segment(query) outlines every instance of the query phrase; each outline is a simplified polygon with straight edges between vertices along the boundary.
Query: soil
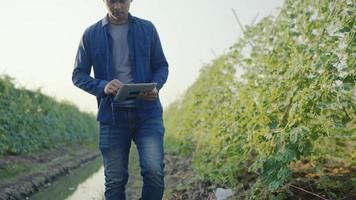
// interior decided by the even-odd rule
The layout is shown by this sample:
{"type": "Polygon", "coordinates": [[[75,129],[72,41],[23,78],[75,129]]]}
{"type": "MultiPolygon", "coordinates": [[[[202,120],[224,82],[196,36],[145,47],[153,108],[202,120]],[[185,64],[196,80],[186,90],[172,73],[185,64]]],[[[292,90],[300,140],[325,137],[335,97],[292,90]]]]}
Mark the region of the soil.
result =
{"type": "Polygon", "coordinates": [[[53,181],[58,177],[62,175],[67,174],[72,170],[84,164],[88,161],[94,159],[100,155],[99,151],[88,147],[84,145],[77,145],[75,146],[66,146],[45,151],[40,153],[28,155],[7,156],[0,159],[0,172],[9,169],[13,169],[20,168],[11,176],[2,176],[0,184],[0,200],[12,200],[23,199],[35,192],[41,187],[53,181]]]}
{"type": "MultiPolygon", "coordinates": [[[[18,156],[8,156],[0,160],[0,171],[10,165],[15,165],[26,166],[26,171],[21,172],[18,176],[5,178],[1,177],[0,188],[0,200],[17,199],[24,199],[40,187],[52,181],[57,177],[68,173],[73,169],[82,165],[86,162],[100,155],[99,151],[80,146],[59,148],[38,154],[18,156]]],[[[307,161],[302,161],[291,166],[293,170],[293,180],[285,185],[289,190],[285,198],[291,200],[308,199],[336,199],[349,200],[356,199],[356,191],[354,185],[354,181],[356,172],[356,168],[351,168],[332,166],[325,167],[322,171],[316,171],[315,166],[307,161]]],[[[165,153],[165,189],[164,200],[211,200],[216,199],[214,192],[218,186],[208,182],[201,180],[192,167],[192,160],[191,156],[183,156],[170,153],[165,153]]],[[[129,181],[127,185],[127,199],[139,199],[142,183],[142,178],[139,171],[138,159],[137,152],[131,152],[130,159],[130,174],[129,181]]],[[[237,178],[240,184],[233,188],[234,194],[230,199],[244,199],[251,188],[251,184],[256,180],[257,175],[247,171],[237,178]]]]}
{"type": "MultiPolygon", "coordinates": [[[[191,168],[192,160],[190,157],[185,157],[177,156],[166,152],[165,157],[165,191],[163,199],[166,200],[191,200],[196,199],[203,200],[209,200],[216,199],[214,194],[212,188],[209,188],[209,184],[199,181],[191,168]]],[[[127,199],[130,200],[136,200],[140,198],[141,191],[142,185],[142,176],[141,178],[137,152],[135,150],[130,152],[129,179],[126,189],[127,199]]]]}
{"type": "Polygon", "coordinates": [[[199,180],[192,168],[192,158],[189,156],[180,156],[172,154],[165,154],[166,174],[166,184],[167,186],[164,199],[167,200],[193,200],[197,199],[202,200],[211,200],[216,199],[215,195],[213,191],[214,189],[212,185],[206,182],[199,180]]]}
{"type": "MultiPolygon", "coordinates": [[[[317,200],[328,199],[351,200],[356,199],[356,190],[353,182],[356,174],[356,169],[343,167],[331,166],[324,167],[321,172],[317,172],[314,166],[306,160],[292,166],[293,172],[293,178],[291,182],[286,184],[286,189],[287,187],[290,193],[286,193],[285,199],[294,200],[317,200]]],[[[172,154],[166,154],[166,167],[167,189],[166,194],[164,199],[171,200],[199,200],[204,199],[209,200],[216,199],[214,192],[218,186],[200,180],[197,175],[191,167],[192,161],[191,157],[176,156],[172,154]]],[[[251,184],[256,180],[257,175],[246,171],[243,176],[238,177],[240,185],[239,183],[234,189],[233,187],[234,195],[228,199],[244,199],[251,188],[251,184]]],[[[223,188],[225,186],[219,186],[223,188]]]]}

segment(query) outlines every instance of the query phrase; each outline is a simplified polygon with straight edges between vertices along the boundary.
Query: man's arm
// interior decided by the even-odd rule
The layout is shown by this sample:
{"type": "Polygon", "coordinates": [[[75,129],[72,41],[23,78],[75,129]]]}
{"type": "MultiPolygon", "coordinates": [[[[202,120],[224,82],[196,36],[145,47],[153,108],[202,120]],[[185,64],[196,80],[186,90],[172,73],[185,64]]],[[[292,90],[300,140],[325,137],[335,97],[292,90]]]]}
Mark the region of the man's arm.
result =
{"type": "Polygon", "coordinates": [[[157,83],[157,90],[161,89],[165,83],[168,77],[168,63],[166,59],[163,51],[158,33],[156,29],[152,23],[153,29],[152,39],[151,48],[151,61],[150,66],[153,71],[152,79],[151,82],[157,83]]]}
{"type": "Polygon", "coordinates": [[[90,76],[91,69],[92,65],[90,50],[90,44],[87,30],[83,35],[80,42],[77,53],[75,61],[74,69],[72,73],[72,81],[74,85],[93,95],[100,98],[106,96],[105,92],[104,94],[104,89],[108,82],[108,81],[104,80],[96,79],[90,76]]]}

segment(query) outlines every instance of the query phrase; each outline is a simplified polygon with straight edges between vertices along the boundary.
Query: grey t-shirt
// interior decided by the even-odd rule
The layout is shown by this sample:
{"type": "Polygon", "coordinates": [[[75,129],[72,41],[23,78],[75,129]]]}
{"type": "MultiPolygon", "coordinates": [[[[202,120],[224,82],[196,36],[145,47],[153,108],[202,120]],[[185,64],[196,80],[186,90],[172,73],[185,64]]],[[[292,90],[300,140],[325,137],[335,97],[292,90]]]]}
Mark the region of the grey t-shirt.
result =
{"type": "MultiPolygon", "coordinates": [[[[116,25],[118,24],[115,24],[109,23],[109,32],[113,40],[113,57],[114,73],[115,73],[114,77],[124,83],[133,83],[133,79],[131,73],[132,66],[130,62],[129,55],[129,50],[127,38],[129,24],[127,23],[116,25]]],[[[121,102],[119,106],[130,107],[131,107],[136,104],[134,100],[127,100],[122,102],[121,102]]]]}

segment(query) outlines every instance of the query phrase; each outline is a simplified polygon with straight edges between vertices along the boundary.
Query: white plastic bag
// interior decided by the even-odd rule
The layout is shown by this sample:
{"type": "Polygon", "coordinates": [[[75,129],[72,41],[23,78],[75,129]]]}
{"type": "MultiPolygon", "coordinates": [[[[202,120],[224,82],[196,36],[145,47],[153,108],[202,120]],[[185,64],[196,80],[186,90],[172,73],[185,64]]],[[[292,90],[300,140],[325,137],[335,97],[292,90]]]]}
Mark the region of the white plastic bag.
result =
{"type": "Polygon", "coordinates": [[[218,200],[225,200],[233,195],[233,191],[230,189],[217,188],[216,193],[215,191],[215,195],[217,199],[218,200]]]}

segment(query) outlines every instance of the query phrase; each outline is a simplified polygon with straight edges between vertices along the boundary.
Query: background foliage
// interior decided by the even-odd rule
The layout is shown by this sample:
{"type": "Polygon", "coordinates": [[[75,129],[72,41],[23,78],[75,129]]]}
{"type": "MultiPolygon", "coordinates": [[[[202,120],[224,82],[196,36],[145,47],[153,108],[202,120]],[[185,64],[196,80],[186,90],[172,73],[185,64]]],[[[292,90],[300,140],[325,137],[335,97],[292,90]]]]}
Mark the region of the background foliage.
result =
{"type": "Polygon", "coordinates": [[[355,2],[350,0],[286,0],[277,17],[268,17],[261,20],[258,24],[245,27],[244,37],[240,39],[231,47],[230,51],[203,68],[198,79],[186,92],[183,98],[171,105],[165,113],[165,123],[167,134],[167,149],[185,154],[192,154],[194,158],[194,167],[203,179],[217,184],[233,186],[240,182],[240,177],[247,173],[252,173],[256,175],[249,198],[283,197],[276,194],[284,192],[292,178],[291,164],[306,159],[319,169],[329,166],[355,167],[356,117],[356,77],[355,2]],[[236,70],[244,70],[242,76],[237,75],[236,70]]]}
{"type": "Polygon", "coordinates": [[[44,150],[71,144],[81,144],[79,143],[94,144],[97,140],[97,124],[93,115],[81,112],[73,105],[67,102],[59,102],[52,98],[43,94],[39,91],[32,91],[15,87],[11,78],[3,75],[0,79],[0,156],[12,154],[21,154],[44,150]]]}

